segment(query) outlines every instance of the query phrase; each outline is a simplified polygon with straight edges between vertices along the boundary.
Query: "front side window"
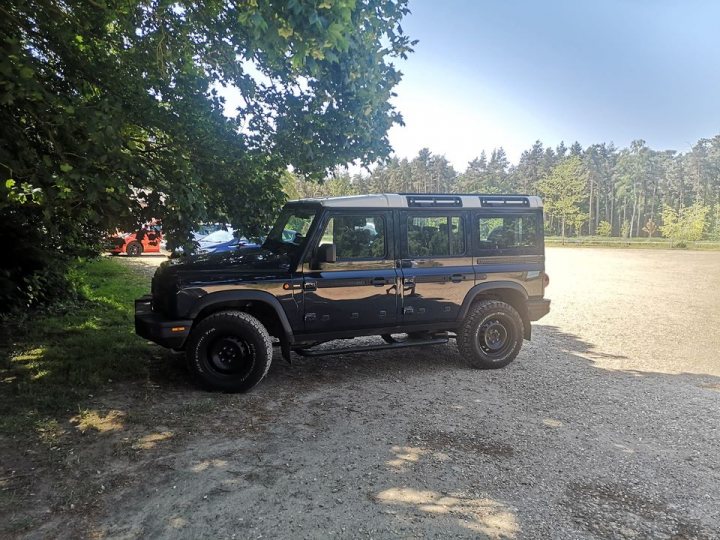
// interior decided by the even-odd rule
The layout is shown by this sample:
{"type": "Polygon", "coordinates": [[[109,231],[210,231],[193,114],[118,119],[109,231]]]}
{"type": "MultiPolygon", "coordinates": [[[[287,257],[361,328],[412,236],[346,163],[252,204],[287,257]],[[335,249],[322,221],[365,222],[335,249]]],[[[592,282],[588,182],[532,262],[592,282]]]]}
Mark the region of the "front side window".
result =
{"type": "Polygon", "coordinates": [[[383,217],[376,215],[335,215],[330,218],[321,238],[320,245],[333,243],[336,247],[336,254],[338,259],[357,259],[384,258],[386,253],[385,244],[385,226],[383,217]]]}
{"type": "Polygon", "coordinates": [[[465,237],[462,217],[456,216],[409,216],[407,224],[407,243],[409,257],[437,257],[461,255],[465,253],[465,237]]]}
{"type": "Polygon", "coordinates": [[[538,247],[540,238],[538,232],[537,220],[535,215],[516,215],[514,216],[490,217],[481,217],[478,221],[478,232],[479,246],[481,250],[525,250],[538,247]]]}
{"type": "Polygon", "coordinates": [[[313,208],[290,207],[283,209],[275,224],[265,240],[264,247],[273,250],[278,250],[290,254],[299,253],[300,249],[304,244],[308,233],[317,214],[317,210],[313,208]]]}

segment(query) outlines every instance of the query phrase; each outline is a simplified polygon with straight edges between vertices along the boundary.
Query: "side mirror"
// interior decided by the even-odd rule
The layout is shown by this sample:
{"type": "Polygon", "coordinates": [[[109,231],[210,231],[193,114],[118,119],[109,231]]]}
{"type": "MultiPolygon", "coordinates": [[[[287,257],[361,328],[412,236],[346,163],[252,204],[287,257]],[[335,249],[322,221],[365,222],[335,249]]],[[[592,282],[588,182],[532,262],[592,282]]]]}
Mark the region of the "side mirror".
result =
{"type": "Polygon", "coordinates": [[[335,244],[324,244],[319,246],[317,253],[317,261],[320,263],[334,263],[337,261],[336,248],[335,244]]]}

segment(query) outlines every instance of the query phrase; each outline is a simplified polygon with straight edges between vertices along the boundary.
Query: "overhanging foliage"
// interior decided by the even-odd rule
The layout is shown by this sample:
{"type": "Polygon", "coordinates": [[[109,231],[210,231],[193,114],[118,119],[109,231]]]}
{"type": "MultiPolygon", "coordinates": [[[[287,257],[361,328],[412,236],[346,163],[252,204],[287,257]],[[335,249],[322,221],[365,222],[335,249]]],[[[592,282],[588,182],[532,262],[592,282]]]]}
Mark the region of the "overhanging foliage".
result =
{"type": "Polygon", "coordinates": [[[354,160],[367,164],[390,153],[387,130],[402,119],[388,102],[401,75],[390,61],[410,53],[412,44],[402,32],[399,21],[407,12],[406,1],[354,0],[222,1],[109,1],[13,0],[0,6],[0,171],[0,210],[4,224],[20,224],[5,233],[22,237],[27,227],[42,234],[46,250],[72,254],[95,250],[105,231],[118,226],[129,228],[151,217],[162,218],[170,238],[183,239],[198,221],[225,219],[247,233],[257,232],[283,199],[279,178],[288,167],[317,178],[334,166],[354,160]],[[217,90],[224,85],[236,89],[240,105],[235,115],[224,115],[224,99],[217,90]]]}

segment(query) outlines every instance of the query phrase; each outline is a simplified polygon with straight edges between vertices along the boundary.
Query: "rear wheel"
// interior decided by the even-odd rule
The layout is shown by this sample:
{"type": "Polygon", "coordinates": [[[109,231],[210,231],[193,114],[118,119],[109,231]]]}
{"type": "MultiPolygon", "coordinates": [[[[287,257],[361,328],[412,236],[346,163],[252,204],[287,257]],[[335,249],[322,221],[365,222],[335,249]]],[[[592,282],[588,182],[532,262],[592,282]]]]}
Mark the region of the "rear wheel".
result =
{"type": "Polygon", "coordinates": [[[256,385],[267,375],[272,359],[272,342],[266,329],[255,317],[240,311],[223,311],[211,315],[201,321],[191,332],[186,349],[189,370],[202,385],[210,389],[232,392],[246,392],[256,385]]]}
{"type": "Polygon", "coordinates": [[[495,369],[504,367],[514,360],[521,348],[523,339],[523,324],[519,314],[514,308],[505,302],[493,300],[483,300],[474,304],[457,332],[457,343],[459,351],[464,358],[472,367],[480,369],[495,369]]]}
{"type": "Polygon", "coordinates": [[[142,244],[136,241],[133,241],[128,244],[126,248],[126,252],[128,256],[138,256],[142,254],[143,250],[142,244]]]}

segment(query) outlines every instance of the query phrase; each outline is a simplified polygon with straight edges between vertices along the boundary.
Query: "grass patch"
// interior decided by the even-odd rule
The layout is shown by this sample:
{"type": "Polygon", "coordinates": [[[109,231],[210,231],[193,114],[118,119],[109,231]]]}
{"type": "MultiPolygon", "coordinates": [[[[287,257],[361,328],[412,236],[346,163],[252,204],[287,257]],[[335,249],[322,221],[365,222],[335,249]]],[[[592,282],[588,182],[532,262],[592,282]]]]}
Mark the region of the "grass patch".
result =
{"type": "Polygon", "coordinates": [[[556,236],[545,236],[545,245],[551,247],[605,247],[639,249],[679,249],[702,250],[720,250],[720,242],[714,241],[700,241],[688,243],[686,247],[673,247],[670,239],[658,238],[630,238],[588,236],[582,237],[566,237],[563,244],[562,237],[556,236]]]}
{"type": "Polygon", "coordinates": [[[81,403],[93,389],[112,381],[145,377],[148,372],[149,360],[159,350],[134,334],[134,299],[146,293],[149,288],[148,280],[109,258],[76,264],[71,271],[71,278],[78,286],[85,300],[70,305],[66,305],[54,312],[36,314],[20,321],[4,321],[3,334],[0,338],[0,429],[10,433],[29,427],[43,431],[58,413],[77,412],[81,403]]]}

